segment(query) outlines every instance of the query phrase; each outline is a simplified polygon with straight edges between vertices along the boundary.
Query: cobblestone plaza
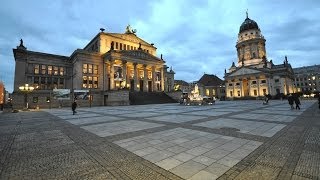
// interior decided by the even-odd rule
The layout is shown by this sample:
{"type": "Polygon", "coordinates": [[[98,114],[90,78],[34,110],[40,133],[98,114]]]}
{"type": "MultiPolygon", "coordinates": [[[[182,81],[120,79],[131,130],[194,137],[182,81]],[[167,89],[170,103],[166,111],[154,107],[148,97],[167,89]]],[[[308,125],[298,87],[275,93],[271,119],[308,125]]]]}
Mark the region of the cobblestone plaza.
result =
{"type": "Polygon", "coordinates": [[[71,108],[53,109],[47,109],[36,111],[0,114],[0,146],[1,154],[0,179],[171,179],[293,179],[320,179],[320,112],[315,101],[309,100],[302,101],[302,110],[291,110],[287,102],[274,100],[268,105],[262,105],[262,101],[218,101],[214,106],[182,106],[178,104],[166,104],[108,107],[79,107],[76,115],[72,115],[71,108]]]}

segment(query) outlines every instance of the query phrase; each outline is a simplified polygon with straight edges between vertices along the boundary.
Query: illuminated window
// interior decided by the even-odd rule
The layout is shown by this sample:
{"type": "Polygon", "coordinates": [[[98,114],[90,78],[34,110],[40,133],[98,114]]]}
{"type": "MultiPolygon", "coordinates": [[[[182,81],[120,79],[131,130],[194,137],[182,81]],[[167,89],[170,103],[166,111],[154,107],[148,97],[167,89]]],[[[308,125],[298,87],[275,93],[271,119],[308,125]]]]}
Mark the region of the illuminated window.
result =
{"type": "Polygon", "coordinates": [[[240,95],[240,91],[237,91],[238,95],[239,97],[240,95]]]}
{"type": "Polygon", "coordinates": [[[206,96],[209,96],[210,94],[210,90],[208,89],[206,89],[206,96]]]}
{"type": "Polygon", "coordinates": [[[58,67],[56,66],[53,67],[54,73],[54,75],[58,75],[58,67]]]}
{"type": "Polygon", "coordinates": [[[231,90],[230,92],[230,96],[232,97],[233,96],[233,92],[231,90]]]}
{"type": "Polygon", "coordinates": [[[87,74],[88,73],[88,69],[87,65],[89,64],[83,64],[83,74],[87,74]]]}
{"type": "Polygon", "coordinates": [[[88,76],[88,88],[92,88],[93,81],[92,80],[92,76],[88,76]]]}
{"type": "Polygon", "coordinates": [[[48,75],[52,75],[52,66],[48,66],[48,75]]]}
{"type": "Polygon", "coordinates": [[[58,72],[60,72],[60,76],[63,76],[64,74],[64,67],[60,67],[60,71],[58,72]]]}
{"type": "Polygon", "coordinates": [[[263,89],[263,93],[265,96],[266,92],[266,89],[263,89]]]}
{"type": "Polygon", "coordinates": [[[98,74],[98,65],[93,65],[94,71],[93,72],[94,74],[98,74]]]}
{"type": "Polygon", "coordinates": [[[41,65],[41,74],[46,74],[46,65],[41,65]]]}
{"type": "Polygon", "coordinates": [[[93,70],[93,65],[92,64],[88,64],[88,73],[91,74],[92,74],[93,70]]]}
{"type": "Polygon", "coordinates": [[[216,94],[216,93],[215,89],[212,89],[212,95],[215,96],[216,94]]]}
{"type": "Polygon", "coordinates": [[[315,80],[317,78],[314,76],[312,76],[312,80],[315,80]]]}
{"type": "Polygon", "coordinates": [[[83,76],[83,83],[82,87],[85,88],[87,88],[87,81],[88,83],[87,79],[88,81],[87,76],[83,76]]]}
{"type": "Polygon", "coordinates": [[[254,90],[254,96],[257,96],[257,90],[254,90]]]}
{"type": "Polygon", "coordinates": [[[34,74],[39,74],[39,65],[35,65],[34,68],[34,74]]]}
{"type": "Polygon", "coordinates": [[[98,77],[93,77],[93,88],[98,88],[98,77]]]}

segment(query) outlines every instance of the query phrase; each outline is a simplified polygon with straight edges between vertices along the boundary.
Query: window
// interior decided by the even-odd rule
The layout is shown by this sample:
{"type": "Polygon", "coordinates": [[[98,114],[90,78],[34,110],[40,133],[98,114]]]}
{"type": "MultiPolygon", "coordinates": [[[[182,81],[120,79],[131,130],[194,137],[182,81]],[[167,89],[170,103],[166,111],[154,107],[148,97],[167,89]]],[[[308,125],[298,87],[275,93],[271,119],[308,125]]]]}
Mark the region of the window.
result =
{"type": "Polygon", "coordinates": [[[212,89],[212,95],[215,96],[216,94],[216,93],[215,89],[212,89]]]}
{"type": "Polygon", "coordinates": [[[63,89],[64,87],[64,78],[60,78],[58,87],[60,88],[58,89],[63,89]]]}
{"type": "Polygon", "coordinates": [[[88,73],[88,69],[87,65],[89,64],[83,64],[83,74],[87,74],[88,73]]]}
{"type": "Polygon", "coordinates": [[[233,92],[231,90],[230,92],[230,96],[232,97],[233,96],[233,92]]]}
{"type": "Polygon", "coordinates": [[[241,84],[239,82],[235,84],[238,86],[241,84]]]}
{"type": "Polygon", "coordinates": [[[252,58],[256,58],[256,56],[255,51],[254,53],[253,51],[252,58]]]}
{"type": "Polygon", "coordinates": [[[231,83],[229,83],[229,86],[233,86],[233,84],[231,83]]]}
{"type": "Polygon", "coordinates": [[[39,74],[39,65],[35,65],[34,68],[34,74],[39,74]]]}
{"type": "Polygon", "coordinates": [[[277,83],[279,82],[279,79],[275,79],[274,82],[277,83]]]}
{"type": "Polygon", "coordinates": [[[94,71],[93,72],[94,74],[98,74],[98,65],[93,65],[94,71]]]}
{"type": "Polygon", "coordinates": [[[252,81],[252,84],[257,84],[257,81],[252,81]]]}
{"type": "Polygon", "coordinates": [[[122,50],[122,43],[120,43],[120,44],[119,47],[120,45],[120,50],[122,50]]]}
{"type": "Polygon", "coordinates": [[[38,103],[38,97],[33,97],[33,103],[38,103]]]}
{"type": "Polygon", "coordinates": [[[133,46],[131,46],[131,50],[133,50],[133,46]]]}
{"type": "Polygon", "coordinates": [[[254,90],[254,96],[257,96],[257,90],[254,90]]]}
{"type": "Polygon", "coordinates": [[[87,76],[83,76],[83,83],[82,87],[85,88],[87,88],[87,76]]]}
{"type": "Polygon", "coordinates": [[[91,74],[92,74],[93,70],[92,72],[93,66],[92,64],[88,64],[88,73],[91,74]]]}
{"type": "Polygon", "coordinates": [[[53,78],[53,88],[56,89],[58,88],[58,78],[53,78]]]}
{"type": "MultiPolygon", "coordinates": [[[[51,78],[47,78],[47,88],[50,89],[51,89],[52,85],[52,78],[50,77],[51,78]]],[[[43,79],[44,79],[44,78],[43,77],[43,79]]]]}
{"type": "Polygon", "coordinates": [[[238,95],[239,97],[240,95],[240,91],[237,91],[238,95]]]}
{"type": "Polygon", "coordinates": [[[98,77],[93,77],[93,88],[98,88],[98,77]]]}
{"type": "Polygon", "coordinates": [[[34,82],[32,82],[36,85],[39,85],[39,77],[34,77],[34,82]]]}
{"type": "Polygon", "coordinates": [[[58,75],[58,67],[56,66],[53,67],[54,73],[54,75],[58,75]]]}
{"type": "Polygon", "coordinates": [[[126,46],[127,47],[125,43],[123,46],[124,50],[126,50],[126,46]]]}
{"type": "Polygon", "coordinates": [[[64,74],[64,67],[60,67],[60,76],[63,76],[64,74]]]}
{"type": "Polygon", "coordinates": [[[208,89],[206,89],[206,96],[209,96],[210,94],[210,90],[208,89]]]}
{"type": "Polygon", "coordinates": [[[92,80],[92,76],[88,76],[88,88],[92,88],[92,84],[93,84],[92,80]]]}
{"type": "Polygon", "coordinates": [[[263,89],[263,93],[265,96],[266,92],[266,89],[263,89]]]}
{"type": "Polygon", "coordinates": [[[116,42],[115,47],[115,49],[118,49],[118,42],[116,42]]]}
{"type": "Polygon", "coordinates": [[[41,74],[46,74],[46,65],[41,65],[41,74]]]}
{"type": "Polygon", "coordinates": [[[261,83],[266,83],[266,80],[261,80],[261,83]]]}
{"type": "Polygon", "coordinates": [[[52,66],[48,66],[48,75],[52,75],[52,66]]]}
{"type": "Polygon", "coordinates": [[[46,89],[46,85],[45,78],[43,77],[41,77],[40,82],[41,82],[40,87],[42,89],[46,89]]]}
{"type": "Polygon", "coordinates": [[[127,50],[130,50],[130,46],[128,44],[127,46],[127,50]]]}

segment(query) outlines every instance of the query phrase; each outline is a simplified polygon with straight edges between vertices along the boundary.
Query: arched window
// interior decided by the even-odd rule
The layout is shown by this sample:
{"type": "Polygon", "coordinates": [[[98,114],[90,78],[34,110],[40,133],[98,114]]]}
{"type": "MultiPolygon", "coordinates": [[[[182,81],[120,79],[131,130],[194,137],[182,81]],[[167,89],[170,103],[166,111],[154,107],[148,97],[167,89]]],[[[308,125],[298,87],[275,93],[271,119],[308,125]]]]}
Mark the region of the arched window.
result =
{"type": "Polygon", "coordinates": [[[252,54],[252,58],[256,58],[256,55],[254,51],[252,54]]]}

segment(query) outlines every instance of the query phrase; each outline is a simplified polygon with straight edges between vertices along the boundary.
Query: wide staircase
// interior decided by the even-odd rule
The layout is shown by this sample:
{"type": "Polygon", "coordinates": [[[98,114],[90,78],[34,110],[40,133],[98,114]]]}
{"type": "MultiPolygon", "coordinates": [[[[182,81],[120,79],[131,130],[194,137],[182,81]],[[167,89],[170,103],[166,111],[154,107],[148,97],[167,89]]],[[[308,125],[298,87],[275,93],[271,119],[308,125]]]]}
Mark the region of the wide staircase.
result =
{"type": "Polygon", "coordinates": [[[129,96],[130,104],[133,105],[153,104],[158,104],[170,103],[174,103],[178,102],[176,101],[163,92],[130,92],[129,96]]]}

